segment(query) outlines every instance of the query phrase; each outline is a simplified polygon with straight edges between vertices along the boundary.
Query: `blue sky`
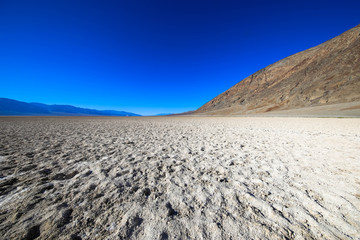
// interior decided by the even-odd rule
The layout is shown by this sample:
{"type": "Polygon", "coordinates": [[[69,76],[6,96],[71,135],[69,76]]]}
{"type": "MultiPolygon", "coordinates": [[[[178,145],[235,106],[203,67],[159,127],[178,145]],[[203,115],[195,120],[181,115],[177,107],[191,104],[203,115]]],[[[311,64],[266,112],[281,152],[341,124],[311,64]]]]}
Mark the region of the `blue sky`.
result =
{"type": "Polygon", "coordinates": [[[336,36],[360,23],[360,1],[315,1],[204,1],[168,0],[164,1],[150,0],[143,1],[131,0],[75,1],[69,0],[37,1],[0,0],[0,96],[28,102],[40,102],[50,104],[69,104],[82,107],[121,110],[147,115],[152,114],[181,112],[196,109],[249,75],[287,56],[317,45],[336,36]]]}

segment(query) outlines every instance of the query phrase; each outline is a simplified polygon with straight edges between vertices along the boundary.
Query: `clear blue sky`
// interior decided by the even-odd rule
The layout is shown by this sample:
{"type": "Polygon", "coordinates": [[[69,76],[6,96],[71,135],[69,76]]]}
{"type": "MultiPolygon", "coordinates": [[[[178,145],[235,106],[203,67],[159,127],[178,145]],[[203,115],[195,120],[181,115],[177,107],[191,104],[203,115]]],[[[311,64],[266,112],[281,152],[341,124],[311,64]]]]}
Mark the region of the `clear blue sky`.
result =
{"type": "Polygon", "coordinates": [[[317,45],[336,36],[360,23],[360,0],[322,1],[255,1],[226,1],[146,0],[142,1],[132,0],[103,0],[99,1],[49,0],[40,1],[36,0],[0,0],[0,96],[28,102],[39,102],[51,104],[69,104],[82,107],[121,110],[144,114],[168,113],[194,110],[246,77],[274,62],[295,53],[317,45]]]}

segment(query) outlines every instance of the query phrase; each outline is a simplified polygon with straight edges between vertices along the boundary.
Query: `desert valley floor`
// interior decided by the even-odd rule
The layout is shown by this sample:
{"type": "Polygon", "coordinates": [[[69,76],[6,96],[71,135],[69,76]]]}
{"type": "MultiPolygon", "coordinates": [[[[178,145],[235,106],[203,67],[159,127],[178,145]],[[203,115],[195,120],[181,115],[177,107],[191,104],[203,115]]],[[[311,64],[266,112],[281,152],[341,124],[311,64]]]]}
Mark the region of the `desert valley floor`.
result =
{"type": "Polygon", "coordinates": [[[97,117],[1,117],[0,125],[0,239],[225,239],[360,239],[360,119],[318,118],[173,117],[113,118],[97,117]]]}

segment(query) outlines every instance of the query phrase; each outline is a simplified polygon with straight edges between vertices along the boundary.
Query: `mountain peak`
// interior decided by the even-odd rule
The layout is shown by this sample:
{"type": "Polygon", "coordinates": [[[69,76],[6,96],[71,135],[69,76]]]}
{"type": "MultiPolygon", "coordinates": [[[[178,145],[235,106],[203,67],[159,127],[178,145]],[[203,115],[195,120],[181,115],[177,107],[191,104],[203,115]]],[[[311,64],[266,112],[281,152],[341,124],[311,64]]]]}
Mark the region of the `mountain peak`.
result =
{"type": "Polygon", "coordinates": [[[31,116],[84,116],[142,116],[140,115],[128,112],[111,110],[99,110],[76,107],[71,105],[49,105],[41,103],[28,103],[6,98],[0,98],[0,115],[15,115],[20,116],[24,115],[31,116]]]}
{"type": "Polygon", "coordinates": [[[236,115],[266,113],[269,112],[327,105],[349,103],[360,101],[360,25],[357,26],[336,37],[317,46],[290,56],[266,67],[260,70],[236,84],[228,90],[213,99],[198,109],[194,114],[227,115],[236,115]]]}

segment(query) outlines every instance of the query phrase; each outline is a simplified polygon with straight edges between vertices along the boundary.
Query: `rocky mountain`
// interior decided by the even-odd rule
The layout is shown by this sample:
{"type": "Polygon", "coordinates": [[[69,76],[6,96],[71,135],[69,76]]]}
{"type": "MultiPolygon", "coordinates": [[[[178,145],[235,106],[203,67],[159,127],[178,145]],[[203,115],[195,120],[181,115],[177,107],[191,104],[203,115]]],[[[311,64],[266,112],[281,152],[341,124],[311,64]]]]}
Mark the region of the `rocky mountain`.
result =
{"type": "Polygon", "coordinates": [[[140,116],[140,115],[128,112],[111,110],[99,110],[83,108],[76,107],[69,105],[50,105],[39,103],[28,103],[6,98],[0,98],[0,115],[9,115],[46,116],[140,116]]]}
{"type": "Polygon", "coordinates": [[[309,49],[290,56],[266,67],[262,69],[241,81],[223,93],[219,95],[198,109],[194,114],[219,115],[228,115],[261,114],[287,112],[303,115],[309,113],[323,112],[329,115],[334,114],[342,115],[343,111],[360,116],[360,26],[359,25],[324,43],[309,49]]]}

